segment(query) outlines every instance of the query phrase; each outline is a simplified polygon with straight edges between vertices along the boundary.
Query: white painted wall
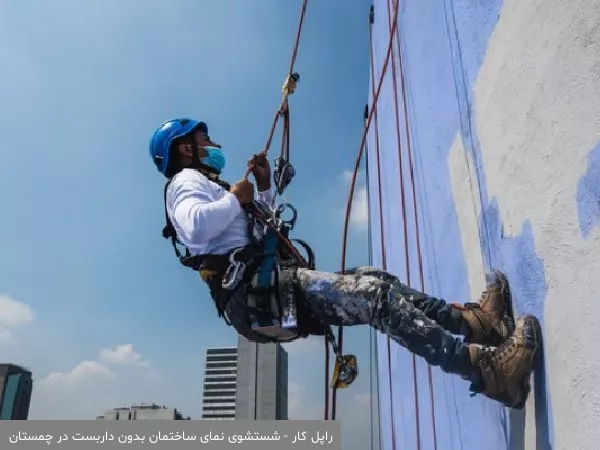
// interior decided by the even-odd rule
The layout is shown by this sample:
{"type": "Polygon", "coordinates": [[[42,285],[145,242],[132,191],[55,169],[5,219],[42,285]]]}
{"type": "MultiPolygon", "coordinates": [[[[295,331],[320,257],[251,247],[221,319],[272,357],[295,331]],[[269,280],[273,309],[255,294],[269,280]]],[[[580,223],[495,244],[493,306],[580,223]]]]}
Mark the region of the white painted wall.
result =
{"type": "MultiPolygon", "coordinates": [[[[546,373],[553,410],[555,449],[600,449],[600,269],[600,227],[595,227],[585,239],[581,236],[576,202],[578,181],[587,169],[587,156],[600,140],[600,2],[592,0],[567,1],[561,0],[508,0],[504,4],[475,85],[475,120],[486,177],[488,195],[497,199],[506,235],[520,233],[521,224],[530,219],[538,253],[543,261],[548,289],[545,305],[545,323],[546,373]]],[[[471,206],[472,200],[463,147],[457,143],[451,152],[450,164],[462,235],[473,293],[481,289],[481,259],[475,219],[471,206]]],[[[532,397],[527,409],[526,449],[535,449],[535,414],[532,397]]]]}

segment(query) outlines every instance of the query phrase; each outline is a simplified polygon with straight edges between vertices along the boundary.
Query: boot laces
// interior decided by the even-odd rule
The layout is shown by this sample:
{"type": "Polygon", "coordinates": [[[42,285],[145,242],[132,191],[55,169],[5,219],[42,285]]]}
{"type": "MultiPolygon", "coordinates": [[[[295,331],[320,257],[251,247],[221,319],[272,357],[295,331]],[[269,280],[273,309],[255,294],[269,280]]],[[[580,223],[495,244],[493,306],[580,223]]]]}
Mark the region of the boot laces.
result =
{"type": "Polygon", "coordinates": [[[503,361],[508,355],[512,353],[514,349],[517,345],[516,338],[515,336],[511,336],[502,343],[496,350],[495,355],[499,361],[503,361]]]}

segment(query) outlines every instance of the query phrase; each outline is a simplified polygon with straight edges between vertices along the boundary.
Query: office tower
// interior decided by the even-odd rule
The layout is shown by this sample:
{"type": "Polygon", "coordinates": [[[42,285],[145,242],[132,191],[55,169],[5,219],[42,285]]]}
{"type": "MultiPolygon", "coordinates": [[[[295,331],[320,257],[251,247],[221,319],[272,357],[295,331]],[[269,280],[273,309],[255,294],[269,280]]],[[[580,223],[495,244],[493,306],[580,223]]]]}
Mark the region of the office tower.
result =
{"type": "Polygon", "coordinates": [[[238,339],[238,346],[236,396],[236,413],[235,418],[239,420],[288,420],[288,360],[287,353],[280,344],[271,343],[267,344],[259,344],[249,341],[241,335],[238,339]]]}
{"type": "Polygon", "coordinates": [[[207,349],[206,356],[204,380],[202,420],[231,420],[235,419],[236,405],[236,388],[237,360],[238,350],[234,347],[228,347],[224,348],[211,348],[207,349]]]}
{"type": "Polygon", "coordinates": [[[202,420],[287,420],[288,409],[287,398],[288,391],[287,364],[287,353],[280,344],[256,344],[239,335],[237,347],[208,348],[206,354],[202,420]]]}
{"type": "Polygon", "coordinates": [[[31,372],[22,367],[12,364],[0,364],[0,420],[27,420],[28,416],[32,391],[32,376],[31,372]]]}
{"type": "Polygon", "coordinates": [[[142,404],[125,407],[118,407],[106,412],[102,415],[96,417],[96,420],[190,420],[190,417],[185,417],[175,408],[168,407],[164,405],[160,406],[153,403],[151,404],[142,404]]]}

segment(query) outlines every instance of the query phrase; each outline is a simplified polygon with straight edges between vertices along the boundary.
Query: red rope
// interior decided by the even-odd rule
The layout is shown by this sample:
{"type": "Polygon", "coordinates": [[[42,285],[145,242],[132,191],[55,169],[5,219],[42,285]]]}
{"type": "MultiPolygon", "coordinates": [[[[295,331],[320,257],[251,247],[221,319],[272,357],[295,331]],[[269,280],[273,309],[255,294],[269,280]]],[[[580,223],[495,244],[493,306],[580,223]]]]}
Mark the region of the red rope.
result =
{"type": "MultiPolygon", "coordinates": [[[[405,255],[405,265],[407,277],[407,284],[411,285],[411,276],[409,255],[407,218],[406,207],[406,197],[404,187],[404,176],[402,150],[402,144],[400,130],[400,117],[398,103],[398,98],[396,74],[396,62],[393,52],[391,57],[392,67],[392,75],[396,130],[396,134],[398,149],[399,179],[400,186],[401,208],[403,220],[404,251],[405,255]]],[[[413,383],[414,395],[415,419],[417,449],[421,450],[419,401],[418,396],[418,387],[416,355],[412,354],[413,383]]],[[[387,1],[388,7],[388,24],[390,28],[390,34],[392,34],[391,11],[391,7],[390,0],[387,1]]],[[[397,28],[393,32],[398,33],[397,28]]],[[[395,1],[399,5],[399,0],[395,1]]]]}
{"type": "MultiPolygon", "coordinates": [[[[344,272],[345,268],[347,244],[347,238],[351,209],[357,176],[365,145],[367,136],[374,113],[376,111],[379,97],[389,62],[391,58],[393,45],[393,39],[397,28],[398,8],[398,1],[396,0],[396,5],[394,19],[390,34],[386,55],[376,90],[371,105],[365,127],[357,153],[346,206],[346,214],[344,224],[342,248],[342,266],[341,271],[344,272]]],[[[395,429],[392,425],[392,439],[393,449],[396,449],[395,429]]],[[[388,336],[388,362],[391,358],[390,345],[390,340],[388,336]]],[[[390,375],[390,391],[391,389],[391,367],[388,363],[390,375]]],[[[393,417],[393,403],[392,406],[392,419],[393,417]]],[[[380,201],[380,208],[382,207],[380,201]]]]}
{"type": "MultiPolygon", "coordinates": [[[[283,140],[286,140],[286,134],[289,129],[288,121],[289,119],[289,109],[287,103],[289,93],[286,92],[275,114],[264,149],[260,153],[267,154],[272,142],[277,124],[281,116],[284,116],[284,121],[283,140]]],[[[303,0],[301,12],[293,49],[291,59],[288,75],[291,78],[297,57],[300,39],[308,2],[308,0],[303,0]]],[[[247,169],[244,178],[247,179],[253,166],[250,164],[247,169]]]]}
{"type": "MultiPolygon", "coordinates": [[[[396,34],[401,85],[407,146],[412,193],[412,197],[414,208],[414,222],[416,237],[416,242],[418,261],[418,267],[421,291],[424,292],[425,288],[423,262],[420,240],[420,233],[418,217],[418,206],[416,198],[416,191],[411,142],[410,128],[408,121],[408,110],[406,94],[406,87],[404,75],[401,45],[400,31],[397,31],[396,34]]],[[[433,428],[433,439],[434,449],[437,450],[437,431],[435,415],[435,403],[433,385],[432,369],[430,365],[427,365],[428,379],[430,399],[432,428],[433,428]]]]}
{"type": "MultiPolygon", "coordinates": [[[[375,126],[377,171],[379,220],[380,228],[380,248],[382,260],[382,266],[383,270],[387,270],[387,256],[385,246],[385,233],[383,216],[381,166],[378,119],[377,114],[377,109],[374,114],[376,124],[375,126]]],[[[388,381],[390,404],[390,414],[392,423],[395,423],[395,412],[393,402],[393,387],[391,361],[391,340],[388,335],[386,341],[388,364],[388,381]]],[[[375,89],[374,84],[374,71],[373,58],[371,58],[372,91],[374,96],[375,89]]],[[[395,428],[392,426],[392,448],[396,449],[396,437],[395,428]]],[[[370,41],[371,55],[373,54],[372,29],[372,23],[370,29],[370,41]]]]}
{"type": "MultiPolygon", "coordinates": [[[[416,198],[416,191],[409,125],[405,83],[398,25],[399,0],[395,1],[393,21],[390,16],[391,10],[390,0],[388,0],[388,21],[390,28],[390,40],[387,53],[377,89],[374,89],[374,75],[373,58],[372,27],[370,27],[370,36],[371,70],[373,101],[355,164],[347,204],[343,238],[342,261],[342,271],[345,271],[345,263],[348,227],[357,174],[370,124],[372,117],[375,116],[376,152],[378,171],[379,215],[381,231],[380,239],[383,267],[386,271],[387,265],[384,238],[380,156],[377,116],[377,104],[382,84],[390,58],[392,60],[393,86],[395,102],[396,129],[399,151],[399,170],[405,251],[405,260],[407,275],[407,284],[410,284],[410,268],[407,225],[406,200],[404,189],[404,181],[399,116],[395,59],[392,51],[394,33],[397,42],[403,106],[404,112],[404,124],[407,135],[407,148],[409,164],[410,181],[414,208],[414,218],[418,263],[418,268],[421,290],[424,291],[424,274],[418,222],[418,210],[416,198]]],[[[415,398],[417,448],[421,449],[417,375],[416,368],[416,356],[413,354],[413,379],[415,398]]],[[[434,448],[437,450],[437,435],[435,419],[435,408],[431,367],[428,364],[428,379],[431,407],[431,417],[433,428],[434,448]]],[[[388,371],[390,386],[390,399],[392,397],[390,337],[387,341],[388,359],[388,371]]],[[[392,446],[396,449],[395,434],[395,427],[392,425],[392,446]]],[[[391,402],[392,423],[394,423],[393,402],[391,402]]],[[[341,326],[339,332],[342,337],[341,326]]]]}
{"type": "MultiPolygon", "coordinates": [[[[288,75],[291,75],[293,72],[295,64],[297,57],[300,39],[305,16],[308,3],[308,0],[303,0],[295,41],[292,53],[290,65],[288,75]]],[[[264,151],[266,153],[271,145],[275,130],[277,124],[280,117],[280,107],[275,114],[269,134],[267,140],[264,151]]]]}
{"type": "MultiPolygon", "coordinates": [[[[376,107],[374,112],[375,128],[376,150],[377,171],[379,220],[380,228],[380,247],[382,262],[382,269],[387,270],[387,259],[384,236],[385,234],[383,217],[382,190],[381,168],[380,147],[379,137],[378,114],[376,107]]],[[[387,337],[388,375],[388,381],[390,404],[390,414],[392,423],[395,423],[395,412],[393,402],[393,388],[391,364],[391,339],[387,337]]],[[[372,96],[375,97],[375,74],[373,60],[373,39],[372,35],[373,17],[371,17],[369,34],[371,59],[370,57],[371,81],[372,96]]],[[[392,448],[396,449],[396,435],[394,427],[392,427],[392,448]]]]}

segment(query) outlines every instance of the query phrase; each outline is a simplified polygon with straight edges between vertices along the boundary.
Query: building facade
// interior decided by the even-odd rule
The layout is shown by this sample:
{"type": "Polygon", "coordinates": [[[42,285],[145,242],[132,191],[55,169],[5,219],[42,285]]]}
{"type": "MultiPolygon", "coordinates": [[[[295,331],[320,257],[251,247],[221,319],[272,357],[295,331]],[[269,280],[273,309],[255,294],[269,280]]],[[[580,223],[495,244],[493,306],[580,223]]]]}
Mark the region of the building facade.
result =
{"type": "Polygon", "coordinates": [[[20,366],[12,364],[0,364],[0,420],[27,420],[28,416],[32,391],[32,376],[31,372],[20,366]]]}
{"type": "Polygon", "coordinates": [[[190,417],[185,417],[175,408],[168,407],[164,405],[148,404],[142,404],[116,408],[106,412],[102,415],[96,417],[96,420],[190,420],[190,417]]]}
{"type": "Polygon", "coordinates": [[[202,420],[234,420],[236,412],[236,384],[238,365],[238,349],[234,347],[225,347],[223,348],[211,348],[207,349],[206,355],[204,379],[202,420]]]}
{"type": "Polygon", "coordinates": [[[287,354],[280,344],[256,344],[239,335],[237,347],[208,348],[206,354],[202,420],[287,420],[288,409],[287,402],[288,383],[287,372],[287,354]]]}
{"type": "Polygon", "coordinates": [[[238,340],[238,365],[236,389],[236,420],[288,420],[288,354],[281,345],[276,343],[258,344],[250,341],[240,336],[238,340]]]}

